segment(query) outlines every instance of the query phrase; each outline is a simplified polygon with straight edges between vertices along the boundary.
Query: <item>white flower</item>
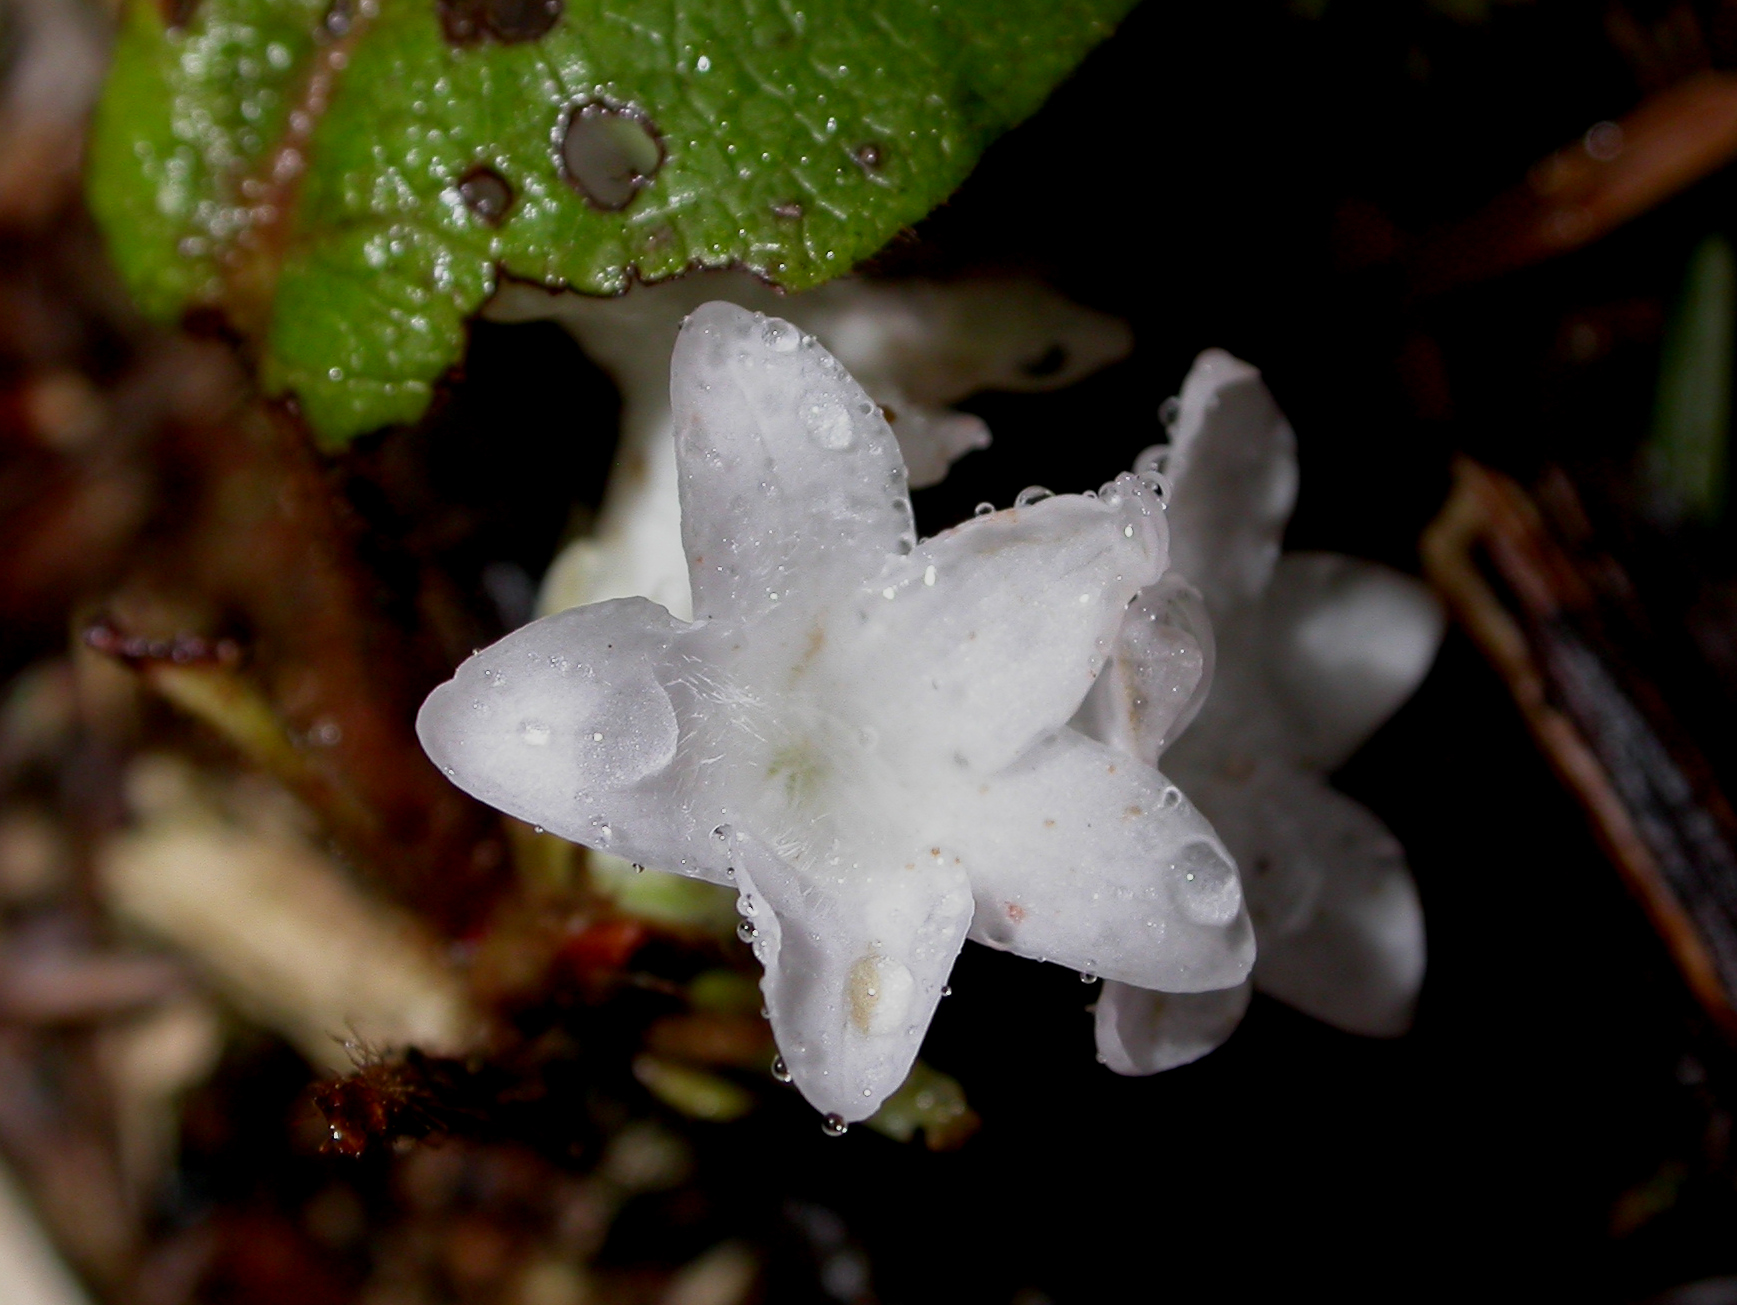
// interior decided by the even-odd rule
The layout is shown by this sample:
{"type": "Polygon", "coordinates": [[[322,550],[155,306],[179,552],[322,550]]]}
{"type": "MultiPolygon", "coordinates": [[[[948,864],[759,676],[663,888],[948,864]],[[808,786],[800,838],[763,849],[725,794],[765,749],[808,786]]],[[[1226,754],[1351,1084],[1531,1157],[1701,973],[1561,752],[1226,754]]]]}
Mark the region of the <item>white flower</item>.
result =
{"type": "Polygon", "coordinates": [[[949,406],[980,390],[1025,391],[1063,387],[1127,354],[1132,339],[1124,322],[1072,303],[1040,283],[1024,279],[976,278],[944,282],[841,279],[789,297],[740,271],[698,272],[612,298],[546,291],[523,283],[505,283],[487,310],[497,320],[556,319],[618,384],[622,395],[621,439],[595,534],[576,540],[553,562],[542,586],[539,615],[612,597],[646,595],[685,620],[692,610],[682,546],[670,404],[669,358],[683,318],[701,303],[722,299],[790,319],[832,351],[889,417],[913,488],[938,483],[956,459],[991,442],[984,421],[949,406]]]}
{"type": "MultiPolygon", "coordinates": [[[[1219,830],[1240,868],[1259,947],[1252,985],[1336,1027],[1360,1034],[1394,1036],[1407,1029],[1425,965],[1424,926],[1416,891],[1398,842],[1369,811],[1329,787],[1326,780],[1413,691],[1432,662],[1444,625],[1439,605],[1423,584],[1383,567],[1335,554],[1280,554],[1280,538],[1293,506],[1297,480],[1293,434],[1255,369],[1217,350],[1201,354],[1184,385],[1169,447],[1159,454],[1172,484],[1168,505],[1174,571],[1131,610],[1112,663],[1081,719],[1091,732],[1175,776],[1219,830]],[[1216,666],[1209,631],[1182,576],[1197,584],[1216,635],[1216,666]],[[1199,682],[1186,678],[1191,656],[1204,670],[1199,682]]],[[[1183,996],[1109,983],[1096,1010],[1100,1054],[1119,1073],[1150,1073],[1194,1060],[1226,1040],[1248,1007],[1249,986],[1183,996]]]]}
{"type": "Polygon", "coordinates": [[[676,343],[672,379],[683,523],[697,619],[685,624],[642,597],[612,600],[541,619],[472,658],[426,702],[417,725],[427,751],[463,788],[517,817],[640,863],[734,886],[758,958],[776,1040],[795,1082],[816,1108],[847,1121],[865,1118],[904,1080],[965,937],[1146,987],[1189,992],[1227,987],[1246,976],[1253,947],[1235,871],[1210,827],[1158,772],[1066,726],[1098,673],[1128,602],[1166,566],[1165,518],[1142,480],[1124,475],[1097,496],[1062,496],[977,519],[918,544],[897,445],[879,409],[834,359],[789,324],[717,302],[696,310],[676,343]]]}

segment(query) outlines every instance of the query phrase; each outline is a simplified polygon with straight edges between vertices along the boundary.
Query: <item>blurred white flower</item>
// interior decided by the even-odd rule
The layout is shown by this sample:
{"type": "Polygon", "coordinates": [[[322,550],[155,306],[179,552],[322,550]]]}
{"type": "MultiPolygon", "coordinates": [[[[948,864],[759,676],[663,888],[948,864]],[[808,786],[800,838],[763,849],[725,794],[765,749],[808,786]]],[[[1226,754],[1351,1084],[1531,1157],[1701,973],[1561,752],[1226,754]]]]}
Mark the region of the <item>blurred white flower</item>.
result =
{"type": "Polygon", "coordinates": [[[880,409],[830,355],[788,323],[717,302],[696,310],[676,343],[671,378],[683,531],[696,619],[686,624],[644,598],[615,599],[543,618],[472,658],[425,703],[417,727],[430,756],[466,790],[520,818],[633,861],[736,887],[782,1058],[809,1102],[842,1122],[866,1118],[905,1079],[965,937],[1144,987],[1193,992],[1233,986],[1249,972],[1253,942],[1235,871],[1209,825],[1156,770],[1067,727],[1099,671],[1130,600],[1166,568],[1166,525],[1153,492],[1130,474],[1094,495],[1059,496],[981,517],[919,544],[898,447],[880,409]]]}
{"type": "MultiPolygon", "coordinates": [[[[1185,382],[1169,445],[1144,455],[1168,476],[1173,571],[1129,612],[1109,671],[1082,712],[1082,727],[1175,777],[1214,824],[1239,865],[1259,945],[1252,985],[1335,1027],[1370,1036],[1395,1036],[1408,1029],[1425,966],[1424,924],[1416,890],[1398,842],[1369,811],[1330,788],[1325,780],[1410,696],[1432,663],[1444,627],[1440,606],[1423,584],[1384,567],[1333,554],[1280,554],[1280,539],[1294,503],[1297,479],[1293,433],[1255,369],[1216,349],[1202,354],[1185,382]],[[1197,682],[1187,677],[1191,660],[1204,668],[1197,682]]],[[[1100,1053],[1118,1073],[1147,1074],[1192,1061],[1228,1039],[1249,1004],[1249,985],[1218,992],[1175,994],[1107,983],[1096,1017],[1100,1053]]]]}

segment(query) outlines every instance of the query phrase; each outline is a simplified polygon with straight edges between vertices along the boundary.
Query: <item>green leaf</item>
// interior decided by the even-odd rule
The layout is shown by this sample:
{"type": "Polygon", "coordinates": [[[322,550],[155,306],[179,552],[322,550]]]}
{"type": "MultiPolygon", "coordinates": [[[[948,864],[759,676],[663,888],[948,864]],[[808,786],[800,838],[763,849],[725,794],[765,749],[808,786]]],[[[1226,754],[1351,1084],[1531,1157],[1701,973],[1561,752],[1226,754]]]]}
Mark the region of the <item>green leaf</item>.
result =
{"type": "Polygon", "coordinates": [[[1658,508],[1665,516],[1710,525],[1718,522],[1726,505],[1732,410],[1733,368],[1737,337],[1737,255],[1723,235],[1703,239],[1692,255],[1663,341],[1652,428],[1643,450],[1643,466],[1658,508]]]}
{"type": "Polygon", "coordinates": [[[956,1149],[978,1130],[981,1121],[968,1104],[962,1086],[954,1079],[919,1060],[914,1064],[906,1081],[867,1122],[868,1126],[898,1141],[908,1143],[921,1131],[928,1149],[937,1151],[956,1149]]]}
{"type": "Polygon", "coordinates": [[[653,0],[526,0],[202,0],[184,28],[170,27],[152,0],[131,0],[93,135],[90,195],[120,267],[144,307],[164,317],[215,307],[257,342],[267,388],[296,394],[316,433],[329,444],[421,414],[439,377],[461,354],[464,322],[505,274],[604,295],[699,266],[743,265],[792,290],[844,273],[951,193],[992,138],[1027,115],[1130,6],[1131,0],[734,0],[684,6],[653,0]]]}

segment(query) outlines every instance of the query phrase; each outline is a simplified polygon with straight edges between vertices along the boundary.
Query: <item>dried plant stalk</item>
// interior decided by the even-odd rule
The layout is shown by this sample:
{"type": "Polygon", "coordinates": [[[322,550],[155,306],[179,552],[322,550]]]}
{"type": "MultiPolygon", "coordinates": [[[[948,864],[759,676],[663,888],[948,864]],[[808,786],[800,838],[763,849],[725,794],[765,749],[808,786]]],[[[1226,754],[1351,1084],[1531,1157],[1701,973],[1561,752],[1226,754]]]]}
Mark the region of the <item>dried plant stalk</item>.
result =
{"type": "Polygon", "coordinates": [[[1581,140],[1565,146],[1534,165],[1526,180],[1471,217],[1424,240],[1408,261],[1411,293],[1423,298],[1491,278],[1587,246],[1725,166],[1737,153],[1737,74],[1708,71],[1691,76],[1649,98],[1619,122],[1596,124],[1581,140]]]}
{"type": "Polygon", "coordinates": [[[1737,851],[1733,850],[1731,814],[1705,763],[1675,728],[1660,700],[1605,646],[1595,623],[1593,591],[1563,548],[1552,538],[1531,499],[1509,479],[1463,457],[1456,463],[1453,493],[1421,541],[1426,571],[1468,633],[1508,686],[1538,746],[1587,814],[1596,835],[1666,945],[1696,999],[1726,1035],[1737,1037],[1737,911],[1737,851]],[[1480,553],[1515,601],[1506,604],[1479,564],[1480,553]]]}

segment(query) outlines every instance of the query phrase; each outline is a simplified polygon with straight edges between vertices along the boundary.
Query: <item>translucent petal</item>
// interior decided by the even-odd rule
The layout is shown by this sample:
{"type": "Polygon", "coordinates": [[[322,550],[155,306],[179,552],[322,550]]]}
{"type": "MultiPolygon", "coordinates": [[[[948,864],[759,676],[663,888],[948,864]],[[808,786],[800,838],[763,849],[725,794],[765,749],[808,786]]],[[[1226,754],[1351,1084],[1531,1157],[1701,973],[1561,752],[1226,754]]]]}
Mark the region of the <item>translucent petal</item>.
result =
{"type": "Polygon", "coordinates": [[[992,441],[989,429],[982,419],[973,415],[906,402],[894,410],[893,426],[905,462],[911,489],[927,488],[942,481],[953,463],[966,453],[988,447],[992,441]]]}
{"type": "Polygon", "coordinates": [[[1095,1011],[1095,1033],[1099,1054],[1110,1069],[1123,1075],[1149,1075],[1197,1061],[1224,1043],[1240,1024],[1251,999],[1253,983],[1246,981],[1231,988],[1196,993],[1163,993],[1107,981],[1095,1011]]]}
{"type": "Polygon", "coordinates": [[[1172,572],[1141,591],[1127,611],[1116,636],[1113,652],[1073,723],[1078,730],[1154,766],[1168,743],[1186,730],[1207,699],[1212,680],[1215,646],[1211,623],[1199,594],[1178,573],[1172,572]]]}
{"type": "Polygon", "coordinates": [[[1243,981],[1254,958],[1253,938],[1235,868],[1208,822],[1162,774],[1066,727],[1049,736],[1007,770],[965,790],[956,801],[955,834],[977,903],[970,936],[981,943],[1142,987],[1181,992],[1223,988],[1243,981]]]}
{"type": "Polygon", "coordinates": [[[765,968],[764,988],[776,1042],[797,1087],[815,1108],[853,1122],[868,1117],[907,1078],[971,920],[972,900],[963,870],[947,849],[914,849],[909,859],[886,867],[829,874],[800,873],[746,836],[735,836],[733,854],[754,949],[765,968]]]}
{"type": "Polygon", "coordinates": [[[1293,728],[1297,758],[1324,771],[1337,768],[1413,693],[1432,663],[1443,634],[1444,619],[1440,603],[1423,583],[1385,567],[1336,554],[1293,552],[1279,562],[1266,596],[1262,632],[1268,677],[1293,728]]]}
{"type": "Polygon", "coordinates": [[[1281,537],[1295,502],[1297,475],[1293,432],[1255,368],[1216,348],[1200,354],[1181,389],[1179,414],[1162,465],[1172,484],[1168,508],[1173,566],[1195,584],[1215,616],[1260,597],[1278,558],[1281,537]]]}
{"type": "Polygon", "coordinates": [[[879,408],[824,349],[787,322],[755,314],[725,302],[713,302],[693,312],[677,341],[671,365],[671,394],[678,454],[682,527],[697,617],[748,619],[778,603],[813,606],[842,584],[854,586],[915,546],[905,473],[898,446],[879,408]]]}
{"type": "Polygon", "coordinates": [[[574,609],[531,623],[468,659],[424,703],[416,724],[425,751],[458,786],[492,806],[571,840],[660,868],[696,873],[683,864],[692,832],[677,824],[677,810],[656,785],[677,754],[678,725],[669,695],[659,680],[659,666],[682,627],[645,599],[629,598],[574,609]]]}
{"type": "Polygon", "coordinates": [[[848,666],[840,691],[874,710],[882,726],[882,751],[904,765],[941,764],[984,776],[1013,760],[1038,736],[1070,718],[1091,687],[1113,643],[1130,599],[1163,571],[1166,553],[1163,515],[1152,492],[1134,476],[1124,476],[1100,496],[1063,495],[974,519],[925,543],[867,590],[857,605],[848,666]]]}
{"type": "Polygon", "coordinates": [[[1394,1037],[1407,1029],[1425,969],[1426,951],[1422,910],[1400,844],[1372,813],[1314,776],[1283,765],[1267,764],[1245,780],[1197,779],[1188,788],[1237,859],[1260,947],[1254,975],[1261,990],[1347,1032],[1394,1037]]]}

